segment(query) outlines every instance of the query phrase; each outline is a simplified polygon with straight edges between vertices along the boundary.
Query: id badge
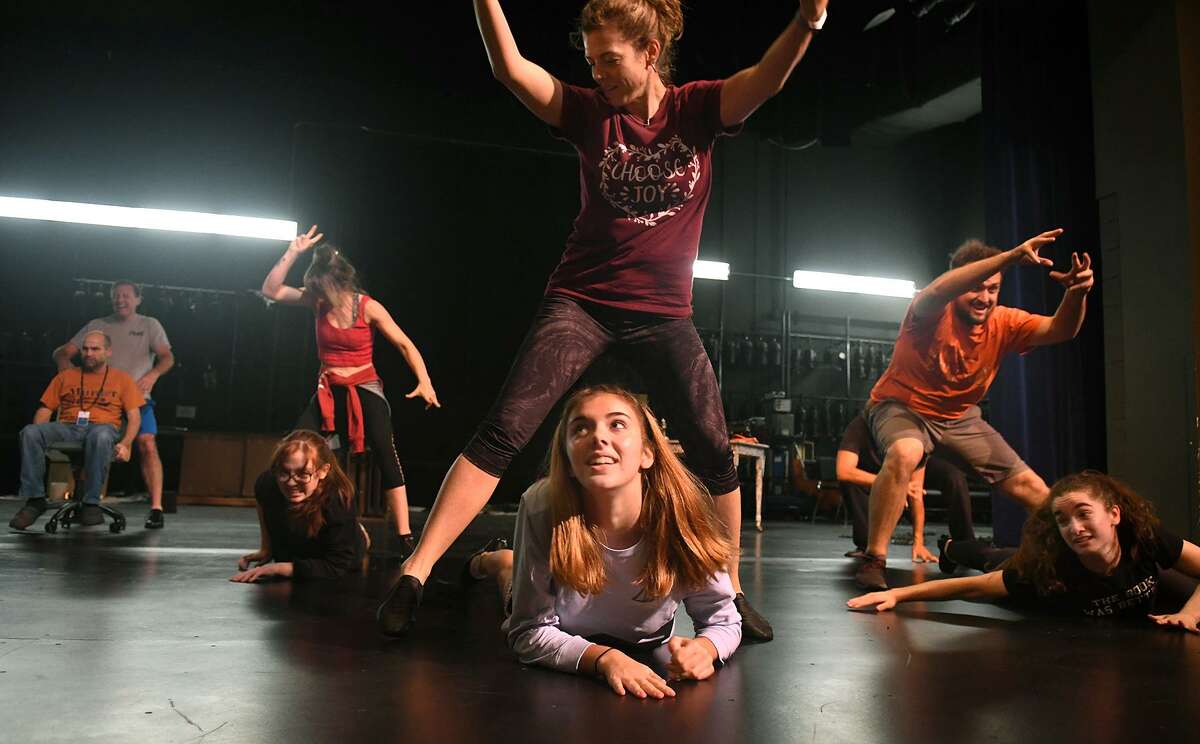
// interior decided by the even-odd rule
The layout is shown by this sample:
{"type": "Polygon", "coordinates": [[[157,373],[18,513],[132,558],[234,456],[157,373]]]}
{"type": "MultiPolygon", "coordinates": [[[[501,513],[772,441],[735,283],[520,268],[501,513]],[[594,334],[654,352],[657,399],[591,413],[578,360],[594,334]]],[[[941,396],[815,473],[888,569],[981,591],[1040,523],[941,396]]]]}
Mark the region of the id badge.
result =
{"type": "Polygon", "coordinates": [[[82,410],[77,413],[76,426],[88,426],[90,422],[90,411],[82,410]]]}

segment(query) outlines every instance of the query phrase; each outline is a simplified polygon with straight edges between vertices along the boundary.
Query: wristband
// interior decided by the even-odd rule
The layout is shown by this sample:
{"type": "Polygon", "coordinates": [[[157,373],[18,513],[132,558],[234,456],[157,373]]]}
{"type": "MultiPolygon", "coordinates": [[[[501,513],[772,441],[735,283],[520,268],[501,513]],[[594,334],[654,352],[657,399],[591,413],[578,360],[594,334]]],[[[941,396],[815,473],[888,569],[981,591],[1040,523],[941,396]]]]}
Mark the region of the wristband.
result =
{"type": "Polygon", "coordinates": [[[593,666],[594,675],[598,676],[600,673],[598,667],[600,661],[604,655],[614,650],[614,647],[608,647],[607,649],[597,656],[593,666]]]}

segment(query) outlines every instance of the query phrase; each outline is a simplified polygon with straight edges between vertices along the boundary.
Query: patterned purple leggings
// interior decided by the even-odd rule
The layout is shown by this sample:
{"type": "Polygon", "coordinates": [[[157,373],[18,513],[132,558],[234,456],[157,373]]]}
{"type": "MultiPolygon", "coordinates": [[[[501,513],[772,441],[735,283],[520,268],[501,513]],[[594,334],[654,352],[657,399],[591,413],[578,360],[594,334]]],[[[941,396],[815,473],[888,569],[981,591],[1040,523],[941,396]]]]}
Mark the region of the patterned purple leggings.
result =
{"type": "Polygon", "coordinates": [[[563,296],[546,296],[510,370],[499,397],[462,454],[472,463],[498,478],[535,432],[553,407],[590,365],[605,351],[619,347],[644,376],[656,414],[666,418],[672,435],[682,443],[687,464],[714,496],[734,491],[739,486],[716,377],[691,319],[670,318],[585,304],[563,296]]]}

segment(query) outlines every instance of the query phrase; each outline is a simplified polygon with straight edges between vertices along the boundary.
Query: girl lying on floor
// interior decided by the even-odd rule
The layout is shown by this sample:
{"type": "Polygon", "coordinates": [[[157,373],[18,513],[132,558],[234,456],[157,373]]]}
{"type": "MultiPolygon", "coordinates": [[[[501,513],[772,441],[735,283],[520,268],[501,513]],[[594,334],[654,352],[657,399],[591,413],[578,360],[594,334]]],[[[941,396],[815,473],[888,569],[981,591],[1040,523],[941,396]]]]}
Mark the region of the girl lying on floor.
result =
{"type": "Polygon", "coordinates": [[[271,578],[292,578],[299,580],[336,577],[361,567],[370,542],[366,532],[357,519],[354,503],[354,486],[340,466],[325,440],[316,432],[300,430],[287,435],[275,449],[269,469],[260,475],[254,485],[261,536],[261,548],[240,558],[238,572],[229,579],[235,582],[256,582],[271,578]]]}
{"type": "Polygon", "coordinates": [[[569,399],[554,435],[549,477],[533,485],[522,497],[512,551],[497,540],[471,558],[464,570],[465,580],[496,579],[510,614],[504,624],[510,646],[524,663],[603,678],[615,693],[662,699],[676,693],[649,664],[664,668],[670,679],[703,680],[734,653],[741,640],[741,619],[734,605],[734,589],[724,567],[734,558],[732,544],[712,507],[710,496],[677,458],[651,412],[626,390],[604,386],[584,389],[569,399]],[[676,611],[681,601],[695,624],[696,638],[672,635],[676,611]]]}
{"type": "Polygon", "coordinates": [[[1094,617],[1149,618],[1161,626],[1179,627],[1194,633],[1200,632],[1200,585],[1177,612],[1156,614],[1163,571],[1172,569],[1194,579],[1200,578],[1200,548],[1161,527],[1150,503],[1120,481],[1092,470],[1058,480],[1045,503],[1030,515],[1017,550],[989,549],[976,541],[952,541],[945,546],[945,559],[990,572],[968,577],[945,579],[860,596],[846,602],[852,610],[872,607],[881,612],[903,601],[1011,598],[1021,604],[1032,604],[1094,617]]]}

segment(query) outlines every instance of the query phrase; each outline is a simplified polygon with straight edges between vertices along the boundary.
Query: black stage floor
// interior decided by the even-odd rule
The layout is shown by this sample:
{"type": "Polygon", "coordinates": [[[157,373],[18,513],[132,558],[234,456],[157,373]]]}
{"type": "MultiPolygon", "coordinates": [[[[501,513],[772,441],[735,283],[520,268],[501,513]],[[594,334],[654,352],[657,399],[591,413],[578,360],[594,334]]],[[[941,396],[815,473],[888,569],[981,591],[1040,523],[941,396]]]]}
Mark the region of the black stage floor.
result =
{"type": "MultiPolygon", "coordinates": [[[[143,531],[141,507],[128,509],[130,530],[120,535],[98,532],[3,534],[0,539],[0,738],[4,742],[476,742],[984,742],[1192,740],[1200,728],[1200,637],[1094,621],[1025,617],[991,605],[957,602],[911,607],[883,616],[846,612],[843,603],[853,592],[841,525],[769,523],[766,534],[745,533],[744,583],[749,596],[775,625],[775,642],[741,648],[731,663],[708,682],[676,685],[678,697],[664,702],[619,698],[593,680],[518,666],[503,642],[496,594],[480,587],[465,593],[452,584],[462,556],[486,536],[511,530],[512,517],[482,516],[439,569],[414,634],[402,642],[386,641],[374,632],[373,611],[395,569],[378,564],[367,575],[325,584],[240,585],[226,581],[238,556],[257,547],[258,530],[252,509],[190,507],[169,517],[166,531],[143,531]]],[[[906,547],[892,553],[892,582],[908,582],[937,572],[908,563],[906,547]]]]}

